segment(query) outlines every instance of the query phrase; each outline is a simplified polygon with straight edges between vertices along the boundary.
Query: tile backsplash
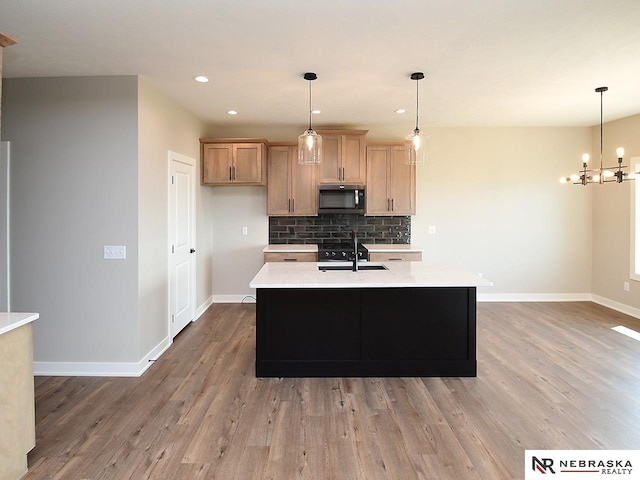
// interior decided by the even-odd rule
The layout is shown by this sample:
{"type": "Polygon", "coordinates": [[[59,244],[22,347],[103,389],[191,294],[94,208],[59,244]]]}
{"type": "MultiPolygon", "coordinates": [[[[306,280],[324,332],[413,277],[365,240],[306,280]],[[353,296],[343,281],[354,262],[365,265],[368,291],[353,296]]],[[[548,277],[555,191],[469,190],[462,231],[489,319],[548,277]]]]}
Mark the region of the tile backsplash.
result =
{"type": "Polygon", "coordinates": [[[352,230],[356,230],[359,239],[362,243],[395,244],[409,244],[411,240],[411,216],[397,216],[393,217],[383,216],[365,216],[353,214],[325,214],[311,217],[269,217],[269,244],[312,244],[333,243],[349,241],[352,230]]]}

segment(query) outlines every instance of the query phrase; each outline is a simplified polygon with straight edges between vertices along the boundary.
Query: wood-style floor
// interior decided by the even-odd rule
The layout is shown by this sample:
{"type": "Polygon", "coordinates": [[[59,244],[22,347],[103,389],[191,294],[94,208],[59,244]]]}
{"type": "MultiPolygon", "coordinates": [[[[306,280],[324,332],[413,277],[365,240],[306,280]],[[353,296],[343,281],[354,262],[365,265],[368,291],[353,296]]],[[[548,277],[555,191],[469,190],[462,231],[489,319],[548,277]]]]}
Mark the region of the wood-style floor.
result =
{"type": "Polygon", "coordinates": [[[36,447],[29,455],[30,470],[25,479],[214,479],[221,480],[270,479],[384,479],[491,480],[524,478],[524,449],[640,449],[640,343],[610,329],[620,323],[640,331],[640,321],[591,303],[479,303],[478,308],[478,377],[470,378],[258,379],[254,376],[255,305],[213,305],[203,317],[179,335],[170,349],[140,378],[36,377],[36,447]]]}

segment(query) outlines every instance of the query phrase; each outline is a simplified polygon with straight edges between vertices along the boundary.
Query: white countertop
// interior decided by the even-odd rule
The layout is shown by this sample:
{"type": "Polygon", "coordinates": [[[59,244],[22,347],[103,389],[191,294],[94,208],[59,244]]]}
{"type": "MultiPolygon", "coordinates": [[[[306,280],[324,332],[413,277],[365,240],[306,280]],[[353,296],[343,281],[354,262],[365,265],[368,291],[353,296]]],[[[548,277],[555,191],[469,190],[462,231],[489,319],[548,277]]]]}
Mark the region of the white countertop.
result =
{"type": "Polygon", "coordinates": [[[35,320],[39,318],[39,313],[20,313],[4,312],[0,312],[0,335],[6,333],[22,326],[35,320]]]}
{"type": "Polygon", "coordinates": [[[315,244],[269,244],[263,249],[263,253],[318,253],[318,246],[315,244]]]}
{"type": "Polygon", "coordinates": [[[326,263],[306,262],[267,262],[249,284],[251,288],[369,288],[394,287],[493,286],[491,282],[472,273],[442,264],[438,264],[427,262],[393,262],[383,263],[389,270],[357,271],[329,271],[323,272],[318,269],[318,265],[336,265],[341,264],[350,265],[350,262],[330,262],[326,263]]]}
{"type": "Polygon", "coordinates": [[[369,252],[379,253],[382,252],[389,252],[396,253],[400,252],[405,253],[422,252],[422,250],[416,248],[409,244],[363,244],[369,252]]]}
{"type": "MultiPolygon", "coordinates": [[[[263,249],[263,253],[283,253],[306,252],[314,253],[318,251],[318,244],[269,244],[263,249]]],[[[409,244],[363,244],[369,252],[421,252],[421,250],[416,248],[409,244]]]]}

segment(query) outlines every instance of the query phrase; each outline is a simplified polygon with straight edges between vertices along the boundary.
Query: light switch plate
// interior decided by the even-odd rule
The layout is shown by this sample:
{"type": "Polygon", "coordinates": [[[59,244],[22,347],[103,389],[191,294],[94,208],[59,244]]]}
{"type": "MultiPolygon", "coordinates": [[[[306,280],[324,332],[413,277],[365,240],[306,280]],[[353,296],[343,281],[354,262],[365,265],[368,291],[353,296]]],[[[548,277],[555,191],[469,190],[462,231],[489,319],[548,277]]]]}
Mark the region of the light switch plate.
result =
{"type": "Polygon", "coordinates": [[[126,259],[126,246],[104,246],[104,259],[126,259]]]}

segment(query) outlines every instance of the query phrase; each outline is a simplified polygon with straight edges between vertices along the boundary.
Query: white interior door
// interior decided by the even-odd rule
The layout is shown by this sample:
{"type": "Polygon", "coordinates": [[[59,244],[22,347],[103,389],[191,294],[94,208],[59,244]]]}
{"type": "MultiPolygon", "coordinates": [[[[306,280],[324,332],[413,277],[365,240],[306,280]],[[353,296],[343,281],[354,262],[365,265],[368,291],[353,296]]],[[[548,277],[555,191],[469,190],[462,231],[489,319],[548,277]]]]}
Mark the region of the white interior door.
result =
{"type": "Polygon", "coordinates": [[[170,288],[169,309],[170,332],[173,339],[186,325],[194,319],[195,303],[195,160],[173,152],[169,152],[170,173],[169,214],[170,274],[170,288]]]}

